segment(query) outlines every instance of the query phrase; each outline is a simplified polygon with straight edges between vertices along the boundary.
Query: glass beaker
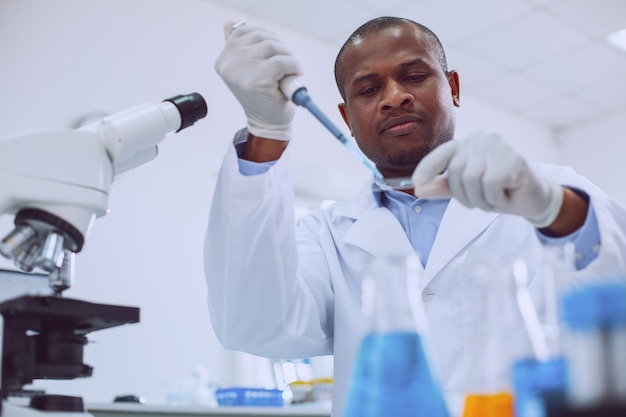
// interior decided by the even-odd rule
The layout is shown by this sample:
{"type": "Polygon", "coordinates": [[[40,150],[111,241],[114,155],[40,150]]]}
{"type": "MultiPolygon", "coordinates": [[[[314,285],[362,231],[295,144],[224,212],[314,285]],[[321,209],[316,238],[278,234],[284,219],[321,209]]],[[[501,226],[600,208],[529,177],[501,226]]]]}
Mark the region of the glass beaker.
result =
{"type": "Polygon", "coordinates": [[[474,365],[468,373],[468,386],[469,390],[466,394],[462,417],[513,417],[513,397],[511,391],[509,369],[515,351],[521,348],[518,344],[520,336],[516,334],[521,327],[515,303],[514,288],[509,264],[502,259],[490,257],[488,252],[477,251],[474,255],[476,257],[471,264],[472,293],[467,295],[476,298],[484,318],[479,331],[480,349],[474,349],[474,365]],[[515,349],[511,349],[511,344],[517,345],[515,349]],[[510,325],[516,323],[517,330],[510,325]]]}
{"type": "Polygon", "coordinates": [[[392,415],[396,417],[448,417],[449,413],[437,380],[433,374],[429,351],[424,337],[427,332],[427,322],[421,299],[420,276],[421,266],[417,257],[391,257],[375,259],[370,264],[363,281],[362,302],[363,313],[367,320],[367,330],[361,342],[348,399],[345,417],[379,417],[392,415]]]}

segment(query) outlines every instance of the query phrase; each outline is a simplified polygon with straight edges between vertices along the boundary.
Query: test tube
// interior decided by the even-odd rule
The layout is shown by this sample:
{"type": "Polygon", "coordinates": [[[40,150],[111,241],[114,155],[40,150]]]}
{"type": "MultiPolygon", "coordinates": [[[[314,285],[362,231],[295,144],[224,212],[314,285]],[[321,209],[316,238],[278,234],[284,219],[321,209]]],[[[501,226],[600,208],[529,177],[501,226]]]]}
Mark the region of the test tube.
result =
{"type": "MultiPolygon", "coordinates": [[[[535,279],[540,278],[539,287],[542,293],[529,308],[537,311],[530,315],[530,321],[538,321],[528,329],[531,340],[535,339],[534,356],[517,360],[513,366],[513,376],[516,417],[543,417],[558,413],[566,407],[567,363],[562,351],[559,307],[560,293],[564,284],[572,282],[571,274],[574,270],[573,246],[566,245],[562,247],[543,248],[538,254],[541,267],[535,279]],[[545,344],[545,348],[537,348],[545,344]]],[[[519,296],[530,298],[531,285],[527,276],[519,276],[518,281],[518,302],[524,299],[519,296]]],[[[523,305],[519,304],[523,315],[523,305]]],[[[527,299],[525,304],[532,304],[527,299]]]]}
{"type": "Polygon", "coordinates": [[[613,402],[626,406],[626,284],[617,281],[615,284],[608,285],[605,289],[604,305],[608,313],[608,340],[607,353],[609,364],[607,371],[609,372],[609,385],[611,388],[611,395],[613,402]]]}
{"type": "Polygon", "coordinates": [[[563,319],[566,325],[564,349],[568,364],[569,377],[567,395],[568,405],[574,409],[582,409],[595,407],[607,402],[610,398],[609,380],[607,373],[605,338],[603,327],[601,288],[597,286],[588,286],[573,291],[563,297],[562,303],[563,319]]]}

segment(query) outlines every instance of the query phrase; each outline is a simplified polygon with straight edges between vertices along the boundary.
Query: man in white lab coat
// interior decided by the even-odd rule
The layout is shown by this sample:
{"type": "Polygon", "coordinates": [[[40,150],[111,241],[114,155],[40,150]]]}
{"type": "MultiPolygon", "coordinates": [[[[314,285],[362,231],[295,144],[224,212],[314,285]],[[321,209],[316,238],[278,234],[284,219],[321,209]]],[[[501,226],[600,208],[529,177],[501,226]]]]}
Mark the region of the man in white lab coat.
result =
{"type": "MultiPolygon", "coordinates": [[[[474,388],[472,372],[485,364],[480,336],[487,318],[470,269],[486,251],[492,259],[510,263],[522,254],[537,261],[543,247],[571,242],[577,250],[575,281],[622,273],[625,269],[626,239],[626,212],[588,181],[565,167],[530,165],[497,135],[482,133],[462,141],[454,140],[455,108],[459,106],[459,78],[456,71],[448,70],[444,52],[434,33],[414,22],[395,18],[378,18],[363,25],[348,40],[338,55],[335,69],[338,87],[345,101],[338,107],[358,145],[386,178],[413,177],[414,191],[383,191],[374,183],[349,202],[340,202],[301,217],[295,227],[293,195],[287,160],[294,106],[278,90],[278,81],[287,75],[299,73],[299,65],[275,34],[252,24],[225,30],[229,35],[215,68],[241,104],[247,116],[247,126],[236,134],[233,148],[227,152],[215,191],[206,238],[205,263],[210,315],[218,338],[225,347],[262,356],[290,358],[335,354],[334,416],[343,416],[350,378],[362,332],[361,293],[362,267],[375,256],[419,254],[423,268],[422,293],[442,388],[454,416],[461,412],[464,396],[474,388]]],[[[529,263],[530,279],[538,275],[541,264],[529,263]]],[[[511,330],[524,341],[523,329],[511,322],[511,330]]]]}

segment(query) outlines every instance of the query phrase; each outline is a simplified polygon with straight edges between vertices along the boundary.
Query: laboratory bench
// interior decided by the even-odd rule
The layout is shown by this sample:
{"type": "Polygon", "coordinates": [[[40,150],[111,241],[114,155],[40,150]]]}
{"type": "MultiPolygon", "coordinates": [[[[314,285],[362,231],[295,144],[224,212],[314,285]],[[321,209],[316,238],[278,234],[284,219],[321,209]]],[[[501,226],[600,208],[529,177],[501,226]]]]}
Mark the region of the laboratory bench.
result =
{"type": "MultiPolygon", "coordinates": [[[[330,406],[312,405],[304,405],[277,407],[258,407],[238,406],[216,407],[149,405],[113,403],[114,404],[87,404],[87,411],[95,417],[330,417],[330,406]]],[[[626,416],[624,408],[608,408],[571,413],[566,412],[549,415],[556,417],[622,417],[626,416]]]]}
{"type": "Polygon", "coordinates": [[[238,406],[207,407],[195,406],[179,406],[153,405],[126,403],[113,403],[109,404],[86,404],[87,411],[95,417],[254,417],[258,416],[269,417],[330,417],[330,406],[322,405],[292,405],[281,407],[260,407],[238,406]]]}

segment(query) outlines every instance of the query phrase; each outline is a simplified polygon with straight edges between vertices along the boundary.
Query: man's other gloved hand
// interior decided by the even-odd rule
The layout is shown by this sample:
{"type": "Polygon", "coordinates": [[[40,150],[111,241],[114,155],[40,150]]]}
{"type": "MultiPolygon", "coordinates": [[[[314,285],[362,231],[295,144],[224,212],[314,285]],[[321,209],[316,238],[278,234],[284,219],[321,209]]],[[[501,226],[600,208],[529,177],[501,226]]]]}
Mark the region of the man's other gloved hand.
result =
{"type": "Polygon", "coordinates": [[[232,30],[233,22],[227,22],[224,27],[226,43],[215,64],[215,69],[242,106],[247,117],[247,127],[249,132],[258,137],[287,141],[291,136],[291,125],[295,112],[295,105],[285,98],[279,89],[279,81],[286,75],[300,75],[299,64],[276,35],[259,26],[251,25],[242,25],[232,30]]]}
{"type": "Polygon", "coordinates": [[[477,207],[487,211],[515,214],[527,218],[536,228],[543,228],[552,224],[558,215],[563,201],[563,188],[551,179],[536,173],[522,156],[518,153],[498,135],[482,132],[478,132],[461,141],[452,140],[437,147],[419,163],[412,176],[415,195],[425,198],[455,198],[465,206],[470,208],[477,207]]]}

